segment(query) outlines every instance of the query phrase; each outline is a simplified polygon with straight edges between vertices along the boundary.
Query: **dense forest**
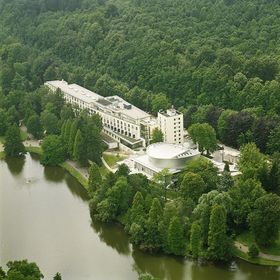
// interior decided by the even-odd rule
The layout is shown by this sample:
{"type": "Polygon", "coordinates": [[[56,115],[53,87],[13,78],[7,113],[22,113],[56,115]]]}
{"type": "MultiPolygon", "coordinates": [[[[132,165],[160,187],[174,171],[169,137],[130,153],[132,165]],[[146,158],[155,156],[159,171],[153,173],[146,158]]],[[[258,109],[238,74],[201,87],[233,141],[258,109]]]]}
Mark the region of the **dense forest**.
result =
{"type": "MultiPolygon", "coordinates": [[[[253,238],[252,256],[257,256],[256,250],[272,248],[279,241],[280,185],[280,162],[279,158],[280,146],[280,101],[279,50],[280,10],[278,1],[260,0],[249,1],[233,0],[216,1],[204,0],[120,0],[116,1],[96,0],[0,0],[0,87],[0,134],[20,142],[19,123],[23,120],[29,132],[39,139],[46,134],[42,146],[43,151],[42,162],[48,165],[54,165],[70,158],[85,166],[91,161],[89,184],[91,216],[105,222],[117,221],[123,224],[133,243],[144,250],[179,255],[191,255],[195,258],[205,258],[215,261],[227,261],[231,259],[234,249],[233,242],[240,234],[249,232],[253,238]],[[90,117],[66,105],[59,94],[49,94],[46,89],[40,87],[45,80],[64,79],[72,83],[77,83],[104,95],[120,95],[145,110],[154,113],[173,104],[184,113],[186,127],[200,123],[211,124],[221,142],[234,147],[242,147],[239,168],[243,175],[234,181],[227,169],[220,175],[212,163],[203,158],[189,164],[176,183],[167,191],[168,173],[162,173],[150,183],[142,174],[130,174],[126,166],[121,166],[115,174],[109,173],[103,178],[98,169],[103,148],[100,137],[101,126],[97,116],[90,117]],[[83,157],[83,148],[87,151],[87,158],[83,157]]],[[[24,153],[24,147],[19,143],[16,150],[6,142],[4,147],[8,155],[24,153]]]]}
{"type": "Polygon", "coordinates": [[[260,149],[265,152],[271,152],[273,144],[268,145],[270,133],[279,136],[280,132],[278,127],[280,110],[279,47],[280,11],[278,1],[258,0],[243,1],[239,0],[209,1],[154,0],[150,1],[138,0],[125,1],[87,0],[56,1],[52,0],[0,0],[1,84],[3,94],[13,90],[15,95],[21,95],[23,91],[33,91],[46,80],[62,79],[82,85],[104,95],[120,94],[137,106],[154,113],[160,108],[164,108],[173,104],[185,113],[185,123],[186,127],[197,122],[209,122],[217,130],[219,139],[226,144],[237,147],[246,142],[255,141],[260,149]],[[228,127],[226,132],[217,129],[217,122],[224,109],[231,109],[222,115],[228,127]]]}

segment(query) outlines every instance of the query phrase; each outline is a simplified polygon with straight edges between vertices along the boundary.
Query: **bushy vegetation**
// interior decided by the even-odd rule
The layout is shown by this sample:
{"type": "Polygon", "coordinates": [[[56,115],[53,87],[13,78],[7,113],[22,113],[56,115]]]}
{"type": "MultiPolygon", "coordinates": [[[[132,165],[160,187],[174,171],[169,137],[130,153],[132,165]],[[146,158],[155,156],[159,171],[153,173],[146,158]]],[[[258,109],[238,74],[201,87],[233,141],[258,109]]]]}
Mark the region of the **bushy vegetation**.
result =
{"type": "MultiPolygon", "coordinates": [[[[267,246],[274,243],[279,234],[280,152],[279,137],[280,91],[279,68],[279,39],[276,35],[280,27],[278,1],[252,0],[247,1],[171,0],[132,0],[128,1],[88,0],[39,0],[0,0],[0,124],[0,134],[16,142],[5,141],[6,153],[16,157],[24,152],[19,135],[18,126],[23,122],[27,127],[28,132],[38,139],[43,138],[43,163],[56,165],[69,158],[84,166],[90,166],[89,192],[91,196],[90,206],[92,217],[105,222],[120,221],[131,238],[131,242],[144,250],[179,255],[191,254],[196,258],[204,257],[214,261],[226,261],[231,258],[232,236],[250,230],[258,246],[267,246]],[[217,139],[232,147],[242,147],[239,165],[242,175],[234,181],[227,170],[219,177],[215,167],[204,158],[190,163],[174,185],[170,186],[170,176],[165,171],[150,182],[145,176],[138,174],[129,175],[127,166],[120,166],[116,174],[108,173],[104,179],[98,172],[103,148],[100,133],[102,126],[98,115],[91,116],[65,104],[60,93],[51,94],[42,85],[45,80],[62,79],[80,84],[105,96],[120,95],[137,106],[154,114],[160,109],[166,109],[173,104],[184,113],[185,124],[195,142],[199,144],[201,151],[209,153],[217,147],[217,139]]],[[[163,140],[159,130],[153,136],[154,143],[163,140]]]]}
{"type": "MultiPolygon", "coordinates": [[[[140,174],[129,175],[129,170],[123,164],[115,174],[109,172],[103,180],[96,166],[92,165],[90,178],[98,178],[97,182],[91,179],[89,192],[91,196],[90,207],[92,218],[105,222],[117,221],[122,223],[130,236],[132,243],[149,252],[163,252],[175,255],[182,256],[191,254],[195,258],[204,258],[214,261],[227,261],[231,259],[233,252],[233,236],[242,232],[251,231],[257,244],[264,247],[273,244],[277,241],[280,227],[279,219],[280,211],[280,199],[271,186],[271,181],[260,181],[263,177],[268,178],[272,170],[267,161],[263,161],[264,157],[253,144],[248,144],[243,149],[239,165],[243,173],[237,180],[233,181],[227,170],[219,177],[218,172],[211,162],[203,158],[196,160],[189,164],[185,172],[181,174],[176,183],[166,189],[159,179],[150,181],[144,176],[140,174]],[[172,199],[166,200],[166,192],[175,194],[172,199]],[[262,177],[258,177],[260,167],[263,168],[262,177]],[[252,158],[247,158],[247,154],[252,154],[252,158]]],[[[279,180],[280,172],[276,176],[279,180]]],[[[160,178],[160,173],[155,178],[160,178]]]]}

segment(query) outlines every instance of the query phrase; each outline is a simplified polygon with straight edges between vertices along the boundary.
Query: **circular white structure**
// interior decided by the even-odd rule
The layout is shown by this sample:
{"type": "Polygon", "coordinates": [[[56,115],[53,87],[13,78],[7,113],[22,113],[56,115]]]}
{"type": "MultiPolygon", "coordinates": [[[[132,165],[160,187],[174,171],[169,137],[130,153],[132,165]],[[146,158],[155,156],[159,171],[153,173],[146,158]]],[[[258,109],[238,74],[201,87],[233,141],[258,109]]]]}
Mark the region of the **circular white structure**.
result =
{"type": "Polygon", "coordinates": [[[160,168],[177,169],[183,169],[186,165],[187,161],[188,161],[199,156],[200,154],[198,151],[182,144],[157,143],[149,145],[146,152],[150,163],[151,163],[156,167],[160,168]]]}

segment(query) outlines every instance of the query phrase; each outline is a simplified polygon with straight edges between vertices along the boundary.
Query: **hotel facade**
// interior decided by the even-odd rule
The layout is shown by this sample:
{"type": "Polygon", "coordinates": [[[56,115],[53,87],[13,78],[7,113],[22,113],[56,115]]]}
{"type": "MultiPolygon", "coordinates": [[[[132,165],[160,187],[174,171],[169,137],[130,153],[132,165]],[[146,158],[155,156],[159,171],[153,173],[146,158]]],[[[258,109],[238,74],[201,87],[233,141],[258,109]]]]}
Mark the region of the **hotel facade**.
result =
{"type": "Polygon", "coordinates": [[[174,143],[178,144],[183,143],[183,115],[174,109],[173,108],[164,112],[159,112],[158,118],[153,117],[153,116],[129,103],[120,97],[118,96],[114,96],[104,97],[80,86],[76,84],[69,84],[65,81],[57,81],[47,81],[44,85],[54,92],[60,90],[67,103],[74,104],[80,109],[87,109],[90,115],[96,113],[100,115],[103,125],[103,131],[107,137],[130,148],[145,147],[150,144],[153,130],[157,127],[161,129],[164,135],[164,141],[170,143],[174,143]]]}

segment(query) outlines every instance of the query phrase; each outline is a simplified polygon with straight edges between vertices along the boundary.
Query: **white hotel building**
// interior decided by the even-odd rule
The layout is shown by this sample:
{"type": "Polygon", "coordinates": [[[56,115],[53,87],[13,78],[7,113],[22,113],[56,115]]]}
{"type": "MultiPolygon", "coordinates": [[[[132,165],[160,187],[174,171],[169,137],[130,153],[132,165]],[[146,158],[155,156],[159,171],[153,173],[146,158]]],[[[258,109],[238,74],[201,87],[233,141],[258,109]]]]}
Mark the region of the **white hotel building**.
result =
{"type": "Polygon", "coordinates": [[[178,144],[182,144],[184,141],[183,128],[184,130],[183,114],[173,108],[172,108],[165,111],[160,111],[158,114],[158,123],[159,127],[163,133],[164,137],[164,142],[169,143],[178,144]]]}
{"type": "Polygon", "coordinates": [[[148,145],[151,138],[152,132],[156,127],[160,127],[164,135],[164,141],[171,143],[183,143],[183,115],[174,109],[167,110],[166,112],[160,112],[158,116],[159,121],[151,115],[127,102],[118,96],[113,96],[105,97],[86,89],[76,84],[69,84],[65,81],[56,81],[48,81],[44,84],[49,87],[54,92],[60,89],[65,99],[68,103],[75,104],[81,109],[87,109],[90,114],[96,113],[100,115],[102,120],[104,133],[115,140],[115,141],[131,148],[135,148],[148,145]]]}

